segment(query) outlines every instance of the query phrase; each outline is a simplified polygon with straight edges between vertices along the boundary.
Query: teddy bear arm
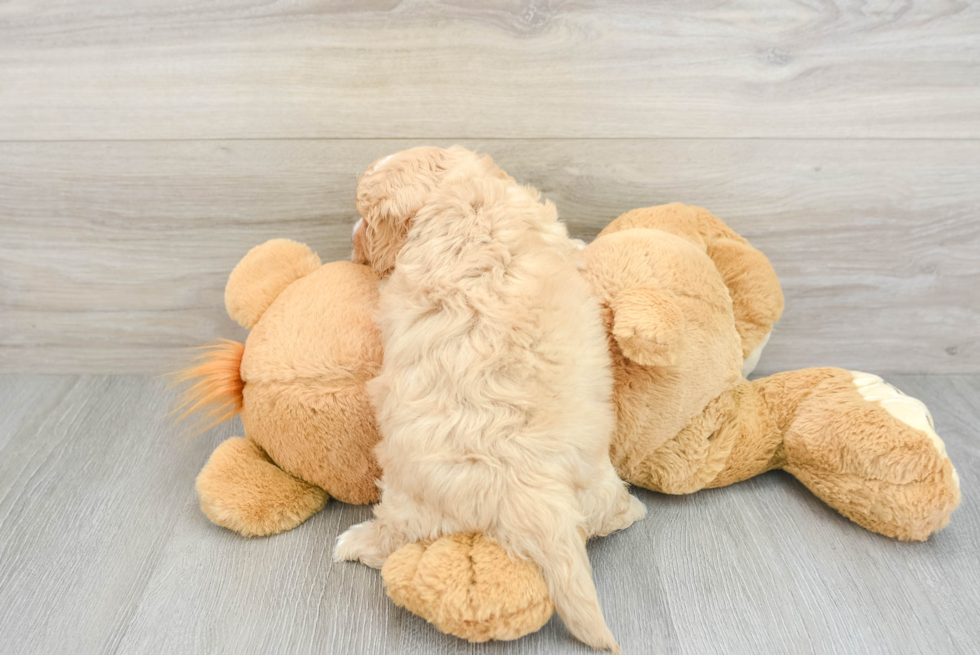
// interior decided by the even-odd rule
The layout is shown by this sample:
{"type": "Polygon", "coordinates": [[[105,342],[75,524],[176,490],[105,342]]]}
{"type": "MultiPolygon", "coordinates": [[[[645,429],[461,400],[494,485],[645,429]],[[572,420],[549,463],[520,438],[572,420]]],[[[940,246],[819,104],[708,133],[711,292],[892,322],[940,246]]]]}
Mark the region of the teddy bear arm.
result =
{"type": "Polygon", "coordinates": [[[777,275],[766,256],[743,240],[721,238],[708,242],[707,253],[714,263],[722,277],[731,297],[737,330],[742,341],[743,359],[749,360],[754,357],[756,362],[774,324],[780,319],[784,305],[784,298],[777,275]]]}
{"type": "Polygon", "coordinates": [[[247,329],[251,329],[281,292],[294,281],[311,273],[321,266],[320,258],[306,245],[287,239],[273,239],[251,249],[232,271],[225,289],[226,310],[231,318],[247,329]]]}
{"type": "Polygon", "coordinates": [[[654,229],[684,238],[704,249],[721,275],[732,299],[737,329],[742,340],[743,359],[757,359],[773,325],[780,317],[783,309],[783,296],[778,278],[767,258],[744,238],[708,211],[700,207],[678,203],[632,210],[617,218],[600,233],[600,237],[618,232],[639,228],[654,229]]]}
{"type": "Polygon", "coordinates": [[[668,366],[676,364],[681,354],[684,319],[682,311],[672,294],[655,283],[651,283],[621,291],[609,303],[614,314],[613,334],[624,355],[632,361],[645,366],[668,366]]]}
{"type": "Polygon", "coordinates": [[[198,476],[196,486],[202,511],[213,523],[247,536],[267,536],[286,531],[298,526],[321,509],[329,498],[324,490],[287,473],[277,466],[259,445],[245,438],[233,437],[221,443],[215,450],[198,476]]]}

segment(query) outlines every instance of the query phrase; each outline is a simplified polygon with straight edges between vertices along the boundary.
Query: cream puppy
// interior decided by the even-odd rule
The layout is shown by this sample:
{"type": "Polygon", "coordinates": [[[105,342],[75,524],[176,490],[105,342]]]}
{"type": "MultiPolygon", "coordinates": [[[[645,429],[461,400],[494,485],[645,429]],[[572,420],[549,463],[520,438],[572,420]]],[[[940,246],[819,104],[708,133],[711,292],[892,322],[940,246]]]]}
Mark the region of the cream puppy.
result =
{"type": "Polygon", "coordinates": [[[619,650],[603,618],[585,549],[585,538],[624,528],[645,514],[644,505],[629,495],[607,455],[614,422],[609,351],[597,303],[576,268],[577,249],[550,203],[542,203],[536,190],[519,186],[490,160],[463,149],[418,148],[394,155],[370,168],[358,185],[358,208],[364,220],[354,232],[355,260],[368,262],[390,277],[382,289],[378,319],[386,353],[380,375],[368,385],[382,437],[377,452],[383,470],[381,502],[375,507],[375,519],[348,529],[338,540],[334,556],[380,567],[393,551],[408,543],[456,532],[482,531],[514,556],[529,559],[540,565],[559,614],[574,635],[595,648],[619,650]]]}

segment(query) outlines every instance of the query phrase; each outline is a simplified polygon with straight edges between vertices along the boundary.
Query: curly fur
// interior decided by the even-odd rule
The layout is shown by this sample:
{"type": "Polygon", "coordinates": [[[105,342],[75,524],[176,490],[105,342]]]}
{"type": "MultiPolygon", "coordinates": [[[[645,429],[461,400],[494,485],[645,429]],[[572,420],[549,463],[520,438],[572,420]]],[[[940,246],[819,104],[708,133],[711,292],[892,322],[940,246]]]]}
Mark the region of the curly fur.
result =
{"type": "Polygon", "coordinates": [[[385,351],[381,374],[368,385],[382,436],[377,452],[383,470],[381,503],[375,508],[376,519],[348,530],[339,540],[334,556],[381,567],[388,555],[405,544],[457,532],[480,531],[501,544],[513,556],[529,559],[540,565],[558,611],[573,634],[593,647],[617,650],[615,640],[604,623],[582,536],[601,535],[623,528],[644,515],[643,505],[630,496],[609,461],[609,443],[614,424],[609,350],[598,304],[576,269],[576,249],[550,203],[542,203],[535,189],[520,187],[485,158],[458,148],[406,151],[372,168],[359,186],[358,201],[364,221],[359,256],[383,253],[380,270],[394,270],[381,293],[379,319],[385,351]],[[396,266],[387,261],[393,249],[397,251],[396,266]]]}
{"type": "Polygon", "coordinates": [[[391,274],[397,257],[408,236],[408,232],[416,213],[450,173],[455,177],[469,176],[474,179],[491,178],[513,182],[512,178],[496,166],[490,157],[478,155],[459,146],[449,148],[423,147],[411,149],[385,158],[372,165],[358,182],[356,202],[358,212],[362,218],[355,227],[353,238],[353,262],[371,265],[383,278],[391,274]]]}

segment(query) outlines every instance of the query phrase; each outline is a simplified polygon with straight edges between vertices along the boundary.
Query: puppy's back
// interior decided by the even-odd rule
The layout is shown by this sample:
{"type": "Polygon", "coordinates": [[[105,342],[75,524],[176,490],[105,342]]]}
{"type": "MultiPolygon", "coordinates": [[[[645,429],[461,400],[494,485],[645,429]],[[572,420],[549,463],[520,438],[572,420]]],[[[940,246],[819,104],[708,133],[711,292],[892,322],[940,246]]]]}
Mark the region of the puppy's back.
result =
{"type": "Polygon", "coordinates": [[[611,382],[606,336],[597,305],[573,261],[573,247],[551,204],[540,202],[536,192],[499,179],[462,179],[445,185],[445,192],[418,213],[381,300],[379,322],[385,341],[385,371],[398,372],[386,381],[389,400],[416,408],[412,415],[448,441],[479,439],[482,434],[511,434],[520,426],[544,439],[557,429],[559,420],[572,432],[560,437],[579,445],[574,433],[584,432],[583,439],[607,438],[612,429],[611,382]],[[466,427],[454,440],[448,436],[466,427]],[[424,418],[442,416],[440,422],[424,418]]]}

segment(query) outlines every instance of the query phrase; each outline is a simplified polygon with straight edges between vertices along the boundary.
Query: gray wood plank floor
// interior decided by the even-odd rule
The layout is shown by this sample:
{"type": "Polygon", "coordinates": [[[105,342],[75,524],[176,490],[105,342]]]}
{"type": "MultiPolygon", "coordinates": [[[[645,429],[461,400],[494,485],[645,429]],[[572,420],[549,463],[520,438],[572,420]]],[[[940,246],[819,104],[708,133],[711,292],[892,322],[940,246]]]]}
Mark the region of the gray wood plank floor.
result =
{"type": "MultiPolygon", "coordinates": [[[[586,653],[555,618],[542,631],[519,641],[474,645],[440,634],[418,618],[394,607],[385,596],[378,572],[359,565],[331,563],[329,553],[338,532],[368,516],[369,509],[334,503],[298,529],[272,538],[247,540],[210,524],[198,508],[192,480],[217,442],[241,430],[236,421],[195,440],[170,425],[166,414],[172,395],[158,378],[6,375],[0,380],[0,652],[11,655],[63,653],[438,653],[489,654],[586,653]]],[[[936,425],[961,476],[964,500],[948,528],[923,544],[899,543],[862,530],[823,505],[787,474],[772,473],[732,487],[679,498],[638,491],[650,511],[647,519],[624,532],[593,543],[589,548],[606,617],[626,653],[971,653],[980,645],[980,571],[976,547],[980,540],[980,444],[975,427],[980,419],[980,375],[966,376],[891,376],[890,381],[931,406],[936,425]]]]}

